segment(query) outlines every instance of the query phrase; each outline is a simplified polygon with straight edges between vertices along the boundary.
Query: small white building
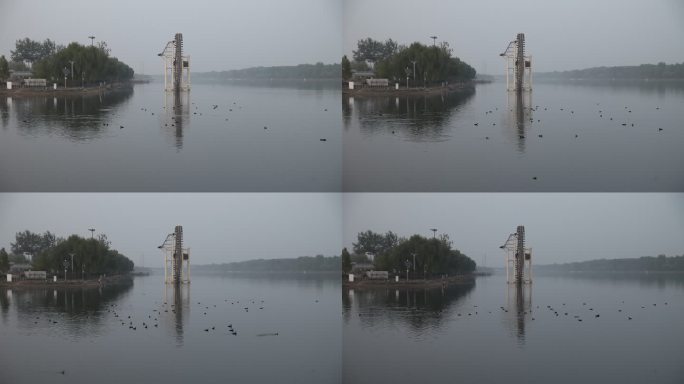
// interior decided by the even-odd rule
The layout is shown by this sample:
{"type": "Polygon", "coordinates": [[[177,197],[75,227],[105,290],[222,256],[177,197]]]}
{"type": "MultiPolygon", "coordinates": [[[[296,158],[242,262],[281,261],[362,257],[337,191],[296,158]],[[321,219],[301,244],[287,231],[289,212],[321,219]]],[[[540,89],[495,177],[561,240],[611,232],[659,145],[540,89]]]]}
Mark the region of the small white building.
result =
{"type": "Polygon", "coordinates": [[[45,271],[36,271],[30,270],[24,272],[24,276],[26,279],[35,280],[43,280],[47,279],[47,272],[45,271]]]}
{"type": "Polygon", "coordinates": [[[372,280],[385,280],[389,279],[389,275],[388,271],[367,271],[366,273],[366,277],[372,280]]]}

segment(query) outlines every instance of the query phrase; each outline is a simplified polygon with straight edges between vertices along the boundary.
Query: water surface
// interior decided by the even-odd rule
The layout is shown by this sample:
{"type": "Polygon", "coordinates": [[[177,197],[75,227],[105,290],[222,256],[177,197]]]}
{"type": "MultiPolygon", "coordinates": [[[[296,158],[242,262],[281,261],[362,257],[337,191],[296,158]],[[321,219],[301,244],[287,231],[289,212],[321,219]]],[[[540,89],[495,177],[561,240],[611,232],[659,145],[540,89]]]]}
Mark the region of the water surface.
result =
{"type": "Polygon", "coordinates": [[[340,93],[338,83],[302,82],[296,83],[196,83],[190,92],[176,96],[164,92],[162,83],[139,84],[134,87],[100,95],[76,96],[0,97],[0,191],[227,191],[339,191],[341,187],[341,130],[340,93]]]}
{"type": "Polygon", "coordinates": [[[448,95],[397,97],[343,97],[342,104],[344,125],[343,183],[345,191],[417,192],[476,191],[544,191],[561,192],[584,191],[684,191],[684,153],[680,150],[684,142],[684,83],[622,82],[536,82],[532,93],[526,93],[520,97],[506,91],[504,82],[476,85],[474,90],[448,95]]]}
{"type": "Polygon", "coordinates": [[[399,289],[343,290],[343,339],[344,383],[413,383],[417,382],[510,383],[681,383],[684,379],[684,333],[681,328],[684,323],[684,275],[627,275],[585,274],[578,275],[536,276],[533,286],[520,290],[508,286],[503,275],[480,278],[473,285],[453,286],[443,290],[405,290],[399,289]]]}
{"type": "Polygon", "coordinates": [[[238,382],[243,383],[287,382],[298,383],[338,383],[341,379],[341,346],[340,283],[336,277],[317,276],[254,275],[194,276],[190,285],[176,289],[163,283],[163,275],[139,277],[129,284],[92,289],[59,289],[47,288],[13,289],[0,288],[0,383],[50,383],[90,382],[109,383],[142,382],[185,383],[195,381],[210,383],[238,382]]]}

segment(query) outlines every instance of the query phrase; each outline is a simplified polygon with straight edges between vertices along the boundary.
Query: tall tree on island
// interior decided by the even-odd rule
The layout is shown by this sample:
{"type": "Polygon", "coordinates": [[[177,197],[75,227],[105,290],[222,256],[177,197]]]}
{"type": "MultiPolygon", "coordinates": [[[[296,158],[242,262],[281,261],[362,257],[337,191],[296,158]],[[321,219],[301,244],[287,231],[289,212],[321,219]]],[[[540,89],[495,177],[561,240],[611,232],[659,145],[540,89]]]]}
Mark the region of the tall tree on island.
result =
{"type": "Polygon", "coordinates": [[[8,79],[9,77],[9,64],[7,60],[3,54],[1,57],[0,55],[0,81],[4,81],[8,79]]]}
{"type": "Polygon", "coordinates": [[[342,260],[342,269],[344,273],[348,273],[351,272],[352,267],[351,256],[348,251],[346,247],[342,250],[341,258],[342,260]]]}
{"type": "Polygon", "coordinates": [[[42,42],[31,40],[29,37],[15,41],[15,50],[11,51],[11,58],[13,61],[26,62],[32,64],[44,59],[56,53],[61,48],[56,45],[54,41],[47,39],[42,42]]]}
{"type": "Polygon", "coordinates": [[[349,60],[346,55],[344,55],[341,62],[342,76],[343,80],[347,80],[351,78],[352,74],[352,69],[351,64],[349,60]]]}
{"type": "Polygon", "coordinates": [[[9,264],[9,256],[7,252],[4,247],[0,249],[0,272],[5,273],[9,270],[10,265],[9,264]]]}

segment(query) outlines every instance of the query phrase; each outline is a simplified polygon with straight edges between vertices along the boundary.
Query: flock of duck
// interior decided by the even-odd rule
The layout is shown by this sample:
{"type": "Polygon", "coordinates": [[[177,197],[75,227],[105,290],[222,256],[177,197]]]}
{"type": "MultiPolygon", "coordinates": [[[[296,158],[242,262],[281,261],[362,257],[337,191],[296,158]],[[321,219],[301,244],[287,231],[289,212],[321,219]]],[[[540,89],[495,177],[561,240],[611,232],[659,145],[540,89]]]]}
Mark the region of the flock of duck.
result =
{"type": "MultiPolygon", "coordinates": [[[[176,125],[178,116],[171,116],[170,118],[172,122],[170,123],[164,123],[164,126],[168,126],[175,127],[176,125]]],[[[233,108],[242,109],[242,106],[237,105],[237,103],[233,101],[232,105],[227,105],[228,112],[233,112],[233,108]]],[[[195,110],[192,114],[199,116],[203,116],[203,112],[199,112],[199,107],[193,101],[191,104],[193,105],[195,110]]],[[[139,111],[149,112],[152,117],[156,114],[154,112],[150,112],[147,107],[141,107],[139,111]]],[[[211,104],[211,111],[215,111],[219,108],[219,104],[211,104]]],[[[320,138],[319,141],[322,142],[327,142],[327,138],[320,138]]],[[[263,126],[263,130],[267,130],[270,128],[267,125],[263,126]]],[[[124,125],[120,125],[119,128],[124,130],[125,126],[124,125]]],[[[109,123],[102,123],[103,126],[109,126],[109,123]]],[[[322,111],[326,112],[329,110],[325,107],[322,111]]],[[[224,121],[230,121],[227,116],[224,121]]],[[[175,110],[179,107],[172,107],[173,110],[175,110]]],[[[166,106],[161,108],[166,109],[166,106]]]]}
{"type": "MultiPolygon", "coordinates": [[[[596,109],[593,113],[600,119],[604,119],[604,113],[609,121],[614,121],[614,117],[608,115],[608,113],[603,110],[600,103],[596,103],[596,109]]],[[[628,115],[624,116],[621,116],[619,126],[628,126],[635,127],[635,120],[628,115]]],[[[518,128],[528,122],[531,124],[535,124],[535,119],[527,117],[518,121],[518,128]]],[[[539,111],[542,107],[536,104],[534,107],[526,107],[522,110],[530,113],[539,111]]],[[[558,111],[566,112],[572,118],[575,114],[575,110],[562,107],[561,106],[558,111]]],[[[492,109],[485,111],[485,116],[494,115],[495,111],[498,111],[498,108],[492,109]]],[[[632,114],[632,108],[628,106],[624,106],[623,113],[632,114]]],[[[665,130],[661,127],[653,127],[657,128],[656,132],[661,132],[665,130]]],[[[523,133],[519,135],[519,139],[525,139],[526,135],[523,133]]],[[[477,121],[472,124],[477,127],[480,126],[480,122],[477,121]]],[[[487,124],[491,123],[491,126],[496,126],[496,122],[488,121],[487,124]]],[[[548,111],[550,107],[543,107],[543,111],[548,111]]],[[[537,138],[543,138],[543,134],[538,134],[537,138]]],[[[660,111],[660,107],[656,105],[655,110],[660,111]]],[[[579,139],[579,134],[575,133],[574,137],[579,139]]],[[[536,123],[541,123],[541,119],[536,119],[536,123]]],[[[485,140],[489,140],[490,136],[485,136],[485,140]]],[[[620,113],[614,112],[612,113],[616,115],[620,113]]],[[[510,113],[515,110],[510,109],[510,113]]]]}

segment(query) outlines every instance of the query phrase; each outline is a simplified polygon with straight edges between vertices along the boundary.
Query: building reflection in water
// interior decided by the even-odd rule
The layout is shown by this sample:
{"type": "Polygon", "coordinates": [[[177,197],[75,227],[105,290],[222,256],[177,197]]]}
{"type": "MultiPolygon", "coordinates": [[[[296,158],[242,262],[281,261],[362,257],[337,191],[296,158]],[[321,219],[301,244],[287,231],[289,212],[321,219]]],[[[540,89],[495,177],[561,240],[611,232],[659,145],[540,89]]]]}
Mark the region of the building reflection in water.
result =
{"type": "Polygon", "coordinates": [[[105,326],[104,316],[98,315],[110,311],[115,304],[133,288],[133,280],[123,279],[115,284],[93,287],[63,287],[38,286],[18,290],[0,288],[0,315],[3,321],[8,321],[7,316],[12,307],[16,311],[21,327],[49,327],[48,319],[59,319],[61,324],[59,328],[74,336],[80,337],[99,332],[101,327],[105,326]]]}
{"type": "Polygon", "coordinates": [[[474,289],[475,285],[474,281],[470,283],[446,285],[436,288],[372,288],[362,289],[344,288],[342,293],[343,319],[347,323],[352,317],[357,317],[364,326],[371,327],[381,323],[398,321],[405,323],[414,329],[433,328],[440,328],[448,319],[444,314],[459,307],[461,301],[474,289]]]}
{"type": "Polygon", "coordinates": [[[349,129],[355,120],[360,130],[364,135],[387,134],[398,134],[408,141],[444,140],[451,129],[450,123],[454,117],[459,114],[465,105],[472,101],[475,92],[474,88],[467,87],[457,92],[443,93],[427,95],[403,95],[399,96],[377,95],[355,97],[348,94],[343,94],[342,101],[343,123],[345,129],[349,129]]]}
{"type": "Polygon", "coordinates": [[[518,150],[521,154],[525,152],[525,142],[527,135],[527,128],[534,122],[532,112],[533,112],[532,101],[532,92],[526,92],[522,93],[514,92],[508,92],[508,109],[507,120],[505,125],[513,136],[517,144],[518,150]]]}
{"type": "Polygon", "coordinates": [[[164,101],[165,119],[163,128],[172,135],[174,141],[174,145],[179,151],[183,146],[183,130],[187,125],[190,114],[190,92],[164,92],[164,101]]]}

